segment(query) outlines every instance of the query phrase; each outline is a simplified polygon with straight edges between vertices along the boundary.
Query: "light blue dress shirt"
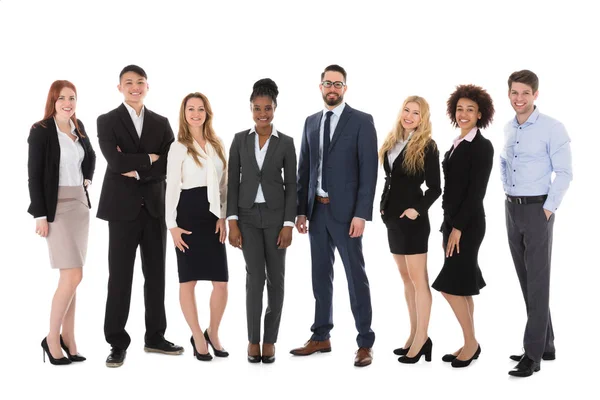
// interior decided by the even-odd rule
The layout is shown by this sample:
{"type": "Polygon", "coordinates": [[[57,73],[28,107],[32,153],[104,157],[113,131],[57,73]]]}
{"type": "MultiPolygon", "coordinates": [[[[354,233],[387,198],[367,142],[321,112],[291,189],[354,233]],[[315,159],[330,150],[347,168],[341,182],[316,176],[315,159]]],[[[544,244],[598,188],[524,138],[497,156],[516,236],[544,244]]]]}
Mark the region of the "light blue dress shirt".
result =
{"type": "Polygon", "coordinates": [[[570,146],[570,139],[564,126],[561,122],[539,112],[536,106],[527,121],[520,125],[516,117],[505,126],[505,143],[500,158],[501,176],[505,193],[512,196],[525,196],[548,195],[542,208],[555,212],[559,206],[567,190],[572,179],[572,160],[570,146]],[[552,172],[556,175],[552,181],[552,172]]]}

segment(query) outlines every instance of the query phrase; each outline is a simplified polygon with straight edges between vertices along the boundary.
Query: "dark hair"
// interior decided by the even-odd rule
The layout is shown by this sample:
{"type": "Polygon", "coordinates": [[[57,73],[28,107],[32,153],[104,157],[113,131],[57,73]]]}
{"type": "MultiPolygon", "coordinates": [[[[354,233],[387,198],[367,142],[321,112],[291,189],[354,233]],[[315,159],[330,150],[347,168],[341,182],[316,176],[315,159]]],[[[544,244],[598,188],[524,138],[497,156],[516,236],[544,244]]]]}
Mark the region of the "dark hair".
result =
{"type": "Polygon", "coordinates": [[[447,113],[454,127],[458,127],[459,126],[456,119],[456,109],[458,101],[462,98],[466,98],[477,103],[482,118],[477,120],[477,128],[485,128],[493,121],[494,109],[493,102],[491,96],[482,88],[475,85],[470,84],[457,86],[455,90],[447,101],[447,113]]]}
{"type": "Polygon", "coordinates": [[[539,80],[536,74],[529,70],[523,70],[519,71],[513,72],[510,76],[508,80],[508,87],[510,91],[513,82],[522,83],[527,85],[531,87],[534,93],[538,91],[539,84],[539,80]]]}
{"type": "Polygon", "coordinates": [[[268,78],[263,78],[254,83],[252,92],[250,98],[250,103],[257,97],[265,96],[271,98],[275,106],[277,106],[277,97],[279,92],[276,83],[272,79],[268,78]]]}
{"type": "Polygon", "coordinates": [[[338,72],[342,74],[344,79],[344,83],[345,83],[347,78],[347,74],[344,68],[336,64],[332,64],[332,65],[327,66],[321,75],[321,80],[323,80],[326,72],[331,71],[333,71],[338,72]]]}
{"type": "Polygon", "coordinates": [[[140,67],[136,65],[129,65],[125,67],[124,67],[120,73],[119,77],[119,81],[125,73],[129,72],[133,72],[147,79],[147,75],[145,71],[140,67]]]}

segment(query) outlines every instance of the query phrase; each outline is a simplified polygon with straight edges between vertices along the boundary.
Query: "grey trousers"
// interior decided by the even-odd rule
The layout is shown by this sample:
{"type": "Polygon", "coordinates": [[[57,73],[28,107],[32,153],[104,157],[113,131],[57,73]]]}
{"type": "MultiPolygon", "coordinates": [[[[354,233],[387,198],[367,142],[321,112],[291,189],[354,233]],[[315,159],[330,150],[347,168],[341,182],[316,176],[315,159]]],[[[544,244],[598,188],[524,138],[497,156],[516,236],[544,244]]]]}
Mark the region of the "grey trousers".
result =
{"type": "Polygon", "coordinates": [[[549,302],[552,241],[555,215],[553,214],[547,221],[543,208],[543,203],[525,204],[517,204],[506,201],[505,205],[508,240],[510,249],[525,302],[527,314],[527,322],[524,335],[523,344],[526,356],[539,363],[544,352],[554,352],[554,334],[550,315],[549,302]]]}
{"type": "Polygon", "coordinates": [[[239,225],[242,236],[242,249],[246,265],[246,303],[248,338],[250,343],[255,344],[261,343],[261,321],[263,305],[263,293],[266,280],[268,303],[264,320],[264,343],[274,344],[277,340],[283,306],[284,292],[285,259],[286,249],[278,249],[277,239],[283,224],[283,212],[279,219],[268,209],[264,203],[260,203],[245,211],[240,210],[239,225]]]}

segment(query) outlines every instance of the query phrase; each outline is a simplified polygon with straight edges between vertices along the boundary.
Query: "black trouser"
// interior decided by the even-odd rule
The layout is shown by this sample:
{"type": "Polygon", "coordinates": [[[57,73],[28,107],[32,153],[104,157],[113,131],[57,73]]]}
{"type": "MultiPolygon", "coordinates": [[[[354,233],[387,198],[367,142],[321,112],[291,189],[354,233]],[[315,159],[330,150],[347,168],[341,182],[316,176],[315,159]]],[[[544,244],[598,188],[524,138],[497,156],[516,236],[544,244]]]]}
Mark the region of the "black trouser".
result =
{"type": "Polygon", "coordinates": [[[521,204],[506,201],[506,222],[509,245],[524,298],[527,312],[527,322],[525,330],[523,343],[526,356],[539,363],[544,352],[554,352],[554,335],[550,316],[549,303],[552,240],[553,234],[554,214],[547,220],[543,208],[543,203],[521,204]]]}
{"type": "Polygon", "coordinates": [[[106,341],[113,347],[126,350],[131,340],[125,329],[129,313],[135,257],[138,245],[140,250],[142,269],[145,281],[144,286],[145,318],[146,331],[145,336],[145,344],[156,344],[162,340],[166,327],[166,320],[164,304],[165,280],[166,228],[164,218],[153,218],[143,206],[137,218],[131,221],[109,221],[109,277],[104,329],[106,341]]]}

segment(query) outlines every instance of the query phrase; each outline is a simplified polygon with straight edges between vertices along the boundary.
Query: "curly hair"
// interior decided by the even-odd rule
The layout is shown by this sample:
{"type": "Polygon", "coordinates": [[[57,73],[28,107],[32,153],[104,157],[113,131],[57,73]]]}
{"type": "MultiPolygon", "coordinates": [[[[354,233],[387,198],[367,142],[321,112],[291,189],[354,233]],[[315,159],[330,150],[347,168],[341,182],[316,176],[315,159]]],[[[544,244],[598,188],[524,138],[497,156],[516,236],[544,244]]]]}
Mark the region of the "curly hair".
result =
{"type": "Polygon", "coordinates": [[[484,89],[479,86],[469,84],[467,85],[461,85],[457,86],[455,91],[452,93],[447,101],[447,114],[451,121],[452,125],[456,128],[459,126],[456,117],[456,109],[458,101],[462,98],[466,98],[476,103],[478,106],[481,117],[477,122],[477,128],[485,128],[491,124],[495,112],[491,96],[484,89]]]}

